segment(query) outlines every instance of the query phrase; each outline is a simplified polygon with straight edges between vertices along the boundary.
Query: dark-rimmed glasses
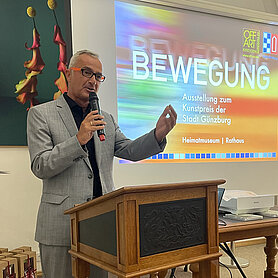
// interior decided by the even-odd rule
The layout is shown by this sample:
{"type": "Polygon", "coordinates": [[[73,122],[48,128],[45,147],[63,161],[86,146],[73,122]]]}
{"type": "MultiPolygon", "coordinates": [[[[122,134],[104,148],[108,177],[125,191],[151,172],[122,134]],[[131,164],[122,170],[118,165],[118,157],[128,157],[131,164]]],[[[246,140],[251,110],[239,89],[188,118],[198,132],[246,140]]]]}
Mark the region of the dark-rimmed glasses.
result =
{"type": "Polygon", "coordinates": [[[82,68],[74,67],[69,68],[76,71],[81,71],[82,75],[87,78],[91,78],[91,77],[95,76],[95,79],[100,82],[103,82],[105,80],[105,76],[100,73],[95,73],[89,69],[87,68],[82,68]]]}

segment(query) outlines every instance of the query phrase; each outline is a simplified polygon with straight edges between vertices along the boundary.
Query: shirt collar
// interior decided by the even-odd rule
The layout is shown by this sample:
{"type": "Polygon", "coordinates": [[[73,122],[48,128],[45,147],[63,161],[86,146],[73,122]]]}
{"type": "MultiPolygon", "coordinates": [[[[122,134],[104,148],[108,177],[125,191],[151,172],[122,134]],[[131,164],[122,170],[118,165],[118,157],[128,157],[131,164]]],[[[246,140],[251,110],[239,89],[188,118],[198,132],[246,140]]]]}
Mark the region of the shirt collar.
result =
{"type": "Polygon", "coordinates": [[[77,106],[78,107],[82,108],[78,105],[78,104],[67,95],[67,93],[66,91],[63,95],[70,108],[71,109],[72,109],[77,106]]]}
{"type": "MultiPolygon", "coordinates": [[[[83,110],[82,107],[81,107],[72,99],[68,96],[67,92],[66,91],[63,95],[70,108],[72,111],[76,109],[77,111],[81,111],[83,114],[83,110]]],[[[89,112],[89,104],[85,111],[85,114],[88,114],[89,112]]]]}

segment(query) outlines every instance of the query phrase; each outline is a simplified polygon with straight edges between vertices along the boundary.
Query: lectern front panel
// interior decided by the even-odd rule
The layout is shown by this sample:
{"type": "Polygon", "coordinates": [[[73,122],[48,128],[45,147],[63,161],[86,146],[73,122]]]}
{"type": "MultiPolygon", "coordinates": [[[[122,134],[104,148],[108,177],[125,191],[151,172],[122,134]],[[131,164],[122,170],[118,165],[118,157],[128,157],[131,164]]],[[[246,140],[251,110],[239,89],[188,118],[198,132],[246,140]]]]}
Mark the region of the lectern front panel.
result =
{"type": "Polygon", "coordinates": [[[206,198],[195,198],[193,199],[189,199],[165,202],[139,205],[139,216],[140,238],[140,257],[148,256],[179,249],[190,247],[207,243],[206,218],[207,218],[206,207],[206,198]]]}

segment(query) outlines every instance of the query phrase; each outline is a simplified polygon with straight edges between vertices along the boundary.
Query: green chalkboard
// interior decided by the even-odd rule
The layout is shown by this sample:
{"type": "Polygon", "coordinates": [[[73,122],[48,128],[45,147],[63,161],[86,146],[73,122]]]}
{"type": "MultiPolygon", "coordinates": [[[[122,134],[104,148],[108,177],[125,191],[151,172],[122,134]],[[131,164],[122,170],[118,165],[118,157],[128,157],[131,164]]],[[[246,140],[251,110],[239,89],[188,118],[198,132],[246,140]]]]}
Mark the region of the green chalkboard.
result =
{"type": "MultiPolygon", "coordinates": [[[[30,47],[33,41],[33,22],[26,12],[27,7],[32,6],[36,11],[35,21],[37,30],[40,35],[40,50],[45,66],[41,74],[36,77],[38,81],[37,86],[38,95],[37,99],[42,103],[53,99],[53,96],[58,90],[54,82],[60,75],[57,69],[57,65],[59,58],[59,46],[53,43],[54,28],[55,22],[53,11],[48,8],[47,4],[47,0],[1,0],[0,19],[0,33],[1,37],[0,44],[0,125],[0,146],[27,146],[26,133],[26,127],[27,109],[29,106],[29,102],[23,105],[16,100],[17,95],[15,86],[20,80],[25,79],[25,73],[24,62],[28,60],[32,59],[32,51],[25,49],[25,43],[30,47]]],[[[72,53],[71,36],[71,31],[70,0],[56,0],[57,4],[55,11],[62,34],[67,46],[67,58],[70,58],[72,53]]]]}

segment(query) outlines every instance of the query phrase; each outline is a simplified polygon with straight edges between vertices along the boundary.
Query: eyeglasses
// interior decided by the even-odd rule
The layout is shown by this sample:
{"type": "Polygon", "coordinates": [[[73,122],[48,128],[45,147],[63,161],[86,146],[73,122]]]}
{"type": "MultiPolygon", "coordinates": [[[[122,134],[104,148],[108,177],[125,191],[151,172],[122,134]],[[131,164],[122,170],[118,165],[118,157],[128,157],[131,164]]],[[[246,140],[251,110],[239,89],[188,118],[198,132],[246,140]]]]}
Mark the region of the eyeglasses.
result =
{"type": "Polygon", "coordinates": [[[69,69],[71,69],[75,71],[81,71],[82,75],[87,78],[91,78],[91,77],[95,76],[95,79],[100,82],[103,82],[105,80],[105,76],[100,73],[95,73],[89,69],[87,68],[82,68],[72,67],[69,69]]]}

